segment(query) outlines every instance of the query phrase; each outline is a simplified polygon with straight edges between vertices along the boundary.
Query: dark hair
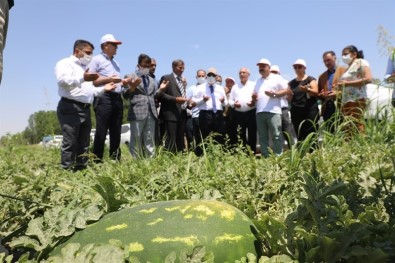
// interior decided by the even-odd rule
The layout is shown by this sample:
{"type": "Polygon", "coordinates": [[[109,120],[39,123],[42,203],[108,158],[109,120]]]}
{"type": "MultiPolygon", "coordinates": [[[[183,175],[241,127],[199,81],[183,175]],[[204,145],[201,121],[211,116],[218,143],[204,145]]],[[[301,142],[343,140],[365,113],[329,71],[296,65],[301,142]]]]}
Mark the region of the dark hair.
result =
{"type": "Polygon", "coordinates": [[[140,66],[142,62],[145,61],[147,61],[150,65],[151,63],[151,58],[147,55],[143,53],[141,53],[138,58],[138,63],[140,66]]]}
{"type": "Polygon", "coordinates": [[[206,71],[204,69],[200,69],[196,71],[196,75],[198,75],[199,72],[202,71],[205,73],[206,76],[206,71]]]}
{"type": "Polygon", "coordinates": [[[325,51],[322,56],[323,57],[324,57],[329,54],[333,56],[336,56],[335,52],[331,50],[332,51],[325,51]]]}
{"type": "Polygon", "coordinates": [[[176,67],[181,64],[182,65],[184,65],[184,61],[180,59],[177,59],[172,62],[172,66],[173,68],[176,67]]]}
{"type": "Polygon", "coordinates": [[[73,52],[77,49],[75,48],[81,49],[88,45],[91,46],[92,49],[94,49],[94,45],[88,41],[79,39],[80,40],[76,40],[74,44],[73,51],[73,52]]]}
{"type": "Polygon", "coordinates": [[[349,51],[357,54],[357,58],[359,58],[363,59],[364,57],[363,51],[362,50],[358,50],[354,45],[348,45],[350,46],[346,46],[343,50],[349,50],[349,51]]]}

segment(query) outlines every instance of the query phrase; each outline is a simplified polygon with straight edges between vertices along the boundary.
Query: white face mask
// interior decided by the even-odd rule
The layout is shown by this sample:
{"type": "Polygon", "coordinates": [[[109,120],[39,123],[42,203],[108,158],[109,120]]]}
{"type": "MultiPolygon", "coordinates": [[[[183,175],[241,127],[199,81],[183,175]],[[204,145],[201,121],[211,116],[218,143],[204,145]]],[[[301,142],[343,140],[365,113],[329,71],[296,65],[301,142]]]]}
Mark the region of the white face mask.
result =
{"type": "Polygon", "coordinates": [[[342,59],[345,64],[350,64],[352,60],[351,56],[349,55],[351,54],[346,54],[348,55],[344,55],[343,54],[342,59]]]}
{"type": "Polygon", "coordinates": [[[139,68],[139,70],[138,70],[140,75],[142,76],[146,76],[145,75],[149,74],[149,68],[139,68]]]}
{"type": "Polygon", "coordinates": [[[90,55],[84,54],[84,57],[80,58],[79,58],[82,65],[86,66],[90,63],[92,59],[92,55],[90,55]]]}
{"type": "Polygon", "coordinates": [[[214,76],[211,76],[207,77],[207,83],[210,85],[212,85],[216,83],[216,80],[214,76]]]}
{"type": "Polygon", "coordinates": [[[216,81],[216,84],[221,86],[222,84],[222,82],[218,81],[216,81]]]}
{"type": "Polygon", "coordinates": [[[205,83],[206,79],[207,78],[202,77],[198,77],[197,79],[197,83],[200,84],[201,84],[205,83]]]}

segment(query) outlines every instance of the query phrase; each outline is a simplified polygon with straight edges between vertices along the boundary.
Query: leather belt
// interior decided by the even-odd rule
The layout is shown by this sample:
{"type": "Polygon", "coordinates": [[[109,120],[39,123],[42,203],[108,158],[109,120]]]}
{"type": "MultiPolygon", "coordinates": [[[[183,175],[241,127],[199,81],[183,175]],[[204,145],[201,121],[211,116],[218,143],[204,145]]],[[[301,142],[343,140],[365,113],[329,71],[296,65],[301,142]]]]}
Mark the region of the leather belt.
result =
{"type": "Polygon", "coordinates": [[[61,100],[67,102],[75,104],[83,108],[89,108],[91,104],[87,103],[85,103],[74,100],[63,97],[62,96],[61,100]]]}

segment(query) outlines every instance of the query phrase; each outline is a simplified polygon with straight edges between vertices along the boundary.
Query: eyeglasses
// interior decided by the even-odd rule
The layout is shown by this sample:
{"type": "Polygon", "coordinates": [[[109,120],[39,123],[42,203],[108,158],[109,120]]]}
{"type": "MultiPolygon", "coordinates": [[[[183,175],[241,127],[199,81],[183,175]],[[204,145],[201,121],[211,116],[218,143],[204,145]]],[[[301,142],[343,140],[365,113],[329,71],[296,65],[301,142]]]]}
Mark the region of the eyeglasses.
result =
{"type": "Polygon", "coordinates": [[[296,65],[292,67],[295,69],[300,69],[304,67],[301,65],[296,65]]]}
{"type": "Polygon", "coordinates": [[[213,73],[208,73],[207,76],[210,77],[214,77],[217,76],[213,73]]]}

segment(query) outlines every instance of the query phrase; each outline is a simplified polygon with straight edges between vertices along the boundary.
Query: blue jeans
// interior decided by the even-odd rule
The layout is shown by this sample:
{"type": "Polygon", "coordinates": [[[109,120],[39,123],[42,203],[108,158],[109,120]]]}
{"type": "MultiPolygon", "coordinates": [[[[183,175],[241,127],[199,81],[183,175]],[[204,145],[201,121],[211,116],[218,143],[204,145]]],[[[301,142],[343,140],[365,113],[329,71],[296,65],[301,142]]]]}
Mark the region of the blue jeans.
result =
{"type": "Polygon", "coordinates": [[[256,118],[258,134],[261,151],[262,156],[268,157],[269,153],[268,149],[269,145],[269,132],[271,133],[273,142],[273,152],[277,155],[282,155],[283,146],[282,148],[283,142],[281,134],[282,130],[281,121],[281,114],[272,113],[268,112],[260,112],[256,114],[256,118]]]}

